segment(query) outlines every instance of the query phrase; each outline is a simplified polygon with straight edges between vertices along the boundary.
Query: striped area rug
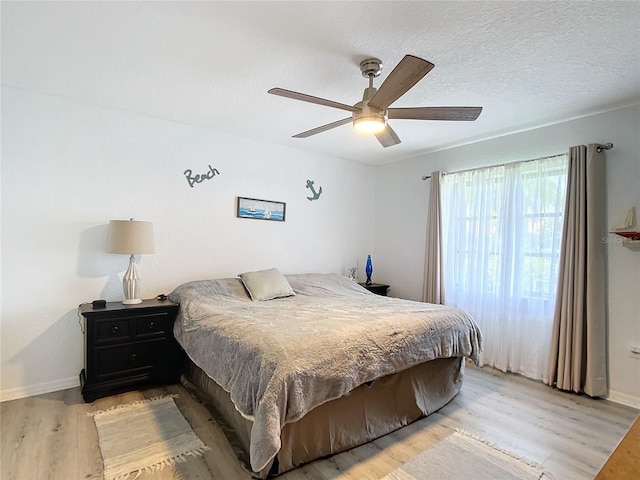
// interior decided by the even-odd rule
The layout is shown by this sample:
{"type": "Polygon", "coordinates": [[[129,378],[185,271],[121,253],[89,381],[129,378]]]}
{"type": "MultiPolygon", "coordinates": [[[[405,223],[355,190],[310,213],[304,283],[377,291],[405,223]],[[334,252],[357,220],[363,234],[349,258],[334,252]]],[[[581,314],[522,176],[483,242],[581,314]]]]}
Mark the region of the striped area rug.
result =
{"type": "Polygon", "coordinates": [[[122,480],[148,472],[152,473],[177,462],[184,462],[191,456],[200,455],[208,449],[193,431],[178,409],[173,398],[178,395],[170,395],[117,406],[107,410],[90,413],[93,417],[98,431],[99,443],[104,465],[104,480],[122,480]]]}
{"type": "Polygon", "coordinates": [[[429,480],[433,479],[464,480],[478,479],[487,480],[548,480],[552,478],[539,466],[462,431],[456,431],[435,445],[384,477],[384,480],[429,480]]]}

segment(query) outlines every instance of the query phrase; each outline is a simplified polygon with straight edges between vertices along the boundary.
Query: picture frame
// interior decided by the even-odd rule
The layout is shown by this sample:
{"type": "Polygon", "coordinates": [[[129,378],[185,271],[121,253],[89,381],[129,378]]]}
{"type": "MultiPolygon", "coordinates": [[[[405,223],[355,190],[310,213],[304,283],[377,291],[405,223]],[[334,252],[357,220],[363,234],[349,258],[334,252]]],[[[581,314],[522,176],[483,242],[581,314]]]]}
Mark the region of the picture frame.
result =
{"type": "Polygon", "coordinates": [[[236,214],[238,218],[243,218],[264,220],[273,221],[285,221],[286,209],[286,203],[284,202],[275,201],[243,197],[237,197],[236,214]]]}

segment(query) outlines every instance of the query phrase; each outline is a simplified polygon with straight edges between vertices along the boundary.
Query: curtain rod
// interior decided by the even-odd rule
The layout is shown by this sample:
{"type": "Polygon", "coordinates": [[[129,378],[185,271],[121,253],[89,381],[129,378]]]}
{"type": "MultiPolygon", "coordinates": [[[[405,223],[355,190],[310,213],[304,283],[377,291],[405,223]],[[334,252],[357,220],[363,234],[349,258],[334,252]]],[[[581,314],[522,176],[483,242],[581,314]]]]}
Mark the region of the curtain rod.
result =
{"type": "MultiPolygon", "coordinates": [[[[443,175],[454,173],[460,173],[488,168],[495,167],[504,166],[508,164],[503,164],[494,165],[461,170],[453,172],[443,172],[443,175]]],[[[605,144],[597,144],[596,149],[599,154],[603,150],[609,150],[613,148],[613,143],[607,143],[605,144]]],[[[522,163],[526,163],[528,162],[542,160],[558,156],[562,154],[549,155],[551,156],[542,157],[534,159],[517,162],[510,162],[509,164],[522,163]]],[[[431,174],[422,176],[422,180],[426,180],[431,178],[431,174]]]]}

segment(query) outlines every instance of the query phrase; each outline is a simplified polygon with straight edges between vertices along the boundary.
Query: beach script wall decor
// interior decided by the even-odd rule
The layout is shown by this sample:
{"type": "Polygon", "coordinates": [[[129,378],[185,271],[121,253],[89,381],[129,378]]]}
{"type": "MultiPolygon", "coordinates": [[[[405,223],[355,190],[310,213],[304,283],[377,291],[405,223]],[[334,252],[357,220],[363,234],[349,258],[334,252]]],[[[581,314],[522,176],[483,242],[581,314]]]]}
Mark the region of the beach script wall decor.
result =
{"type": "Polygon", "coordinates": [[[193,188],[196,183],[202,183],[203,181],[212,179],[215,176],[220,174],[218,170],[208,165],[209,169],[206,173],[193,175],[192,169],[188,169],[183,172],[189,184],[189,186],[193,188]]]}

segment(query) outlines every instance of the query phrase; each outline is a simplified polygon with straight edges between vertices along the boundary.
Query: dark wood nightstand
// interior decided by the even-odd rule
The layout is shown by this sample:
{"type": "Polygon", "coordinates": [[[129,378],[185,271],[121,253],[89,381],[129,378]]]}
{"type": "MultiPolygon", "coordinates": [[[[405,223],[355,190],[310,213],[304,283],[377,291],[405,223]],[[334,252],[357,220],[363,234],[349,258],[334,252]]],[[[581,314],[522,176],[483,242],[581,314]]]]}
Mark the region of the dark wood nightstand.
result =
{"type": "Polygon", "coordinates": [[[387,296],[387,292],[390,287],[389,285],[383,284],[372,283],[367,285],[366,283],[360,283],[361,287],[362,286],[371,292],[382,296],[387,296]]]}
{"type": "Polygon", "coordinates": [[[85,321],[85,367],[80,374],[82,394],[86,402],[91,402],[99,397],[129,390],[135,385],[148,381],[159,381],[165,383],[173,383],[178,380],[181,350],[173,335],[173,326],[179,305],[166,300],[162,301],[154,299],[133,305],[124,305],[120,302],[108,302],[105,308],[93,308],[91,304],[83,304],[79,310],[85,321]]]}

